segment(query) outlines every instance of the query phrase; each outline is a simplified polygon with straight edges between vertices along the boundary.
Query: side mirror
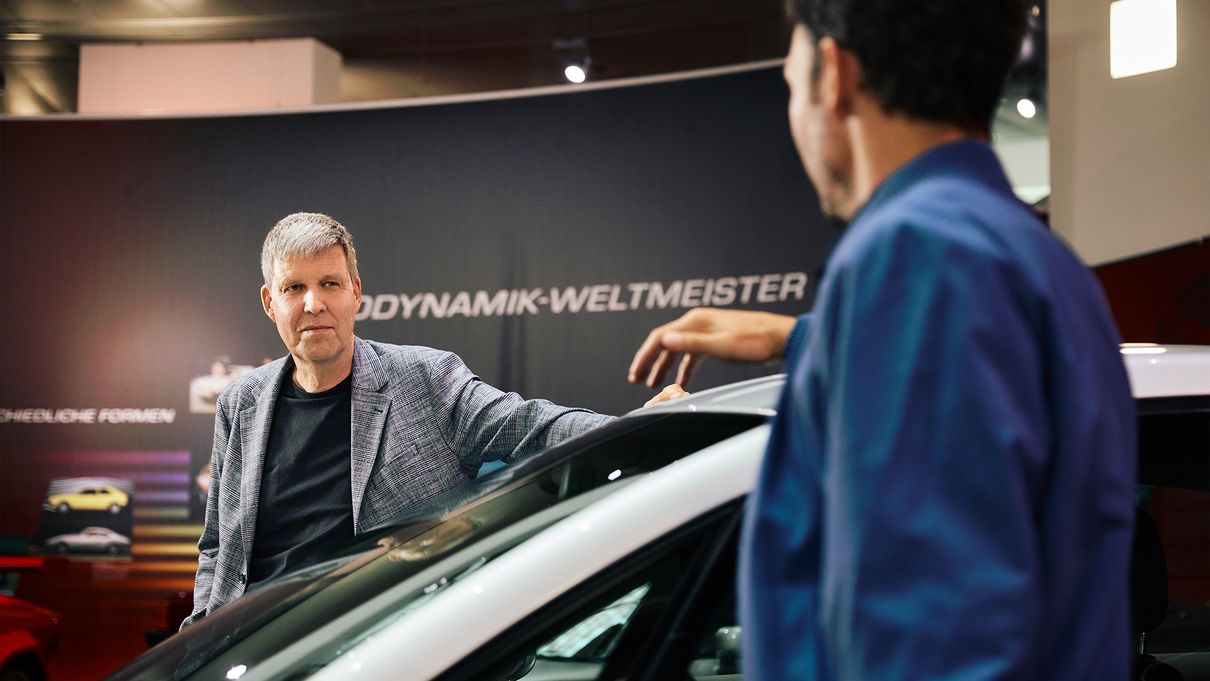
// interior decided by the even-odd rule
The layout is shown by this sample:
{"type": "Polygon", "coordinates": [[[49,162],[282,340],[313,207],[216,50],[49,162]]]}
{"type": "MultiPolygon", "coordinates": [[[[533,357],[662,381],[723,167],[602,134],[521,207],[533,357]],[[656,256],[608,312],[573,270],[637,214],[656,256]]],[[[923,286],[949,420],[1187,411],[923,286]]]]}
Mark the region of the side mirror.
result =
{"type": "Polygon", "coordinates": [[[531,653],[519,659],[517,662],[503,677],[505,681],[517,681],[530,673],[533,669],[536,663],[536,655],[531,653]]]}

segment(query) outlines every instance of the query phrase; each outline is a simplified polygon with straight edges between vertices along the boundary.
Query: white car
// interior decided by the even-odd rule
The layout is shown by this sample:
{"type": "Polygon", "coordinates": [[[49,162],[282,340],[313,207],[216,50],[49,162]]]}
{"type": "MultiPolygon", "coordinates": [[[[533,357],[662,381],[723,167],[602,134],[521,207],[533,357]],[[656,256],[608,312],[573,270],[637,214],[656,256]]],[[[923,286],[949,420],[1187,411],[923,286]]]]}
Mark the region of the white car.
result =
{"type": "MultiPolygon", "coordinates": [[[[591,679],[742,679],[742,660],[735,608],[735,555],[744,499],[754,484],[782,377],[770,377],[709,391],[632,414],[443,497],[396,527],[370,533],[336,558],[269,583],[190,627],[116,673],[111,679],[267,679],[335,681],[354,679],[526,679],[536,681],[591,679]]],[[[1159,391],[1139,401],[1143,458],[1139,474],[1151,499],[1160,499],[1169,488],[1206,496],[1210,449],[1183,437],[1199,427],[1210,437],[1210,351],[1195,351],[1206,370],[1199,389],[1159,391]]],[[[1164,571],[1142,590],[1161,607],[1160,622],[1145,622],[1151,663],[1181,668],[1185,679],[1207,679],[1210,610],[1204,601],[1170,604],[1164,571]]],[[[1126,356],[1136,386],[1167,359],[1154,351],[1142,361],[1126,356]]]]}
{"type": "Polygon", "coordinates": [[[77,533],[63,534],[50,537],[43,544],[47,551],[59,553],[104,553],[112,555],[129,552],[131,542],[130,538],[115,531],[104,527],[88,527],[77,533]]]}

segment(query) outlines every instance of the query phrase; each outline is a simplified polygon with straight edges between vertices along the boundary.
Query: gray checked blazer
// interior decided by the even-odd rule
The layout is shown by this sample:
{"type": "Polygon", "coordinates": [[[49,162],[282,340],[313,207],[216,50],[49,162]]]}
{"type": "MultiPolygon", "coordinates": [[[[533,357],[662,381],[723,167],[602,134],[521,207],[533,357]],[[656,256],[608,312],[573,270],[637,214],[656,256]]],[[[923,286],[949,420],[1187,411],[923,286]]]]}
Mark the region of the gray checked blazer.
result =
{"type": "MultiPolygon", "coordinates": [[[[544,400],[525,400],[515,393],[505,393],[479,380],[455,354],[424,347],[390,345],[355,338],[353,367],[351,449],[351,493],[355,535],[387,520],[418,503],[470,480],[483,462],[497,459],[509,461],[528,455],[612,419],[586,410],[561,407],[544,400]]],[[[282,382],[289,379],[285,357],[241,377],[220,396],[217,404],[210,487],[195,584],[193,613],[182,623],[182,628],[244,594],[257,516],[261,477],[274,407],[282,382]]]]}

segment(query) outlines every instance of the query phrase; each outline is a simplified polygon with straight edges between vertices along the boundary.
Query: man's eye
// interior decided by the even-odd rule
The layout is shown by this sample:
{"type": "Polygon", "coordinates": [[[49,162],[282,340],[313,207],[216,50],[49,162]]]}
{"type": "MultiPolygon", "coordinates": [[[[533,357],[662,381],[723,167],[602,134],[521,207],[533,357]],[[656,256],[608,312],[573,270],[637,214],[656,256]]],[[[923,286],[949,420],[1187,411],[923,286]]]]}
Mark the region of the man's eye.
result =
{"type": "Polygon", "coordinates": [[[323,283],[323,286],[328,287],[338,287],[340,286],[339,282],[333,281],[328,281],[323,283]]]}
{"type": "Polygon", "coordinates": [[[301,290],[302,286],[298,284],[291,284],[293,285],[286,286],[284,290],[287,292],[297,292],[301,290]]]}

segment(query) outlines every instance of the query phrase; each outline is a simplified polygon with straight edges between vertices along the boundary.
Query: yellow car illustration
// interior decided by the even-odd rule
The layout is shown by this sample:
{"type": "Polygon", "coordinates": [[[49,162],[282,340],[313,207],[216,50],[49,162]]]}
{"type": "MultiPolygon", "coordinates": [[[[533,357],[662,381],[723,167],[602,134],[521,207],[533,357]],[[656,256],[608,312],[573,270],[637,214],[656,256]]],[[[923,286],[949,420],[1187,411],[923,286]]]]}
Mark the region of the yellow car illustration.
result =
{"type": "Polygon", "coordinates": [[[129,498],[128,494],[111,486],[96,486],[69,493],[54,494],[48,497],[44,507],[62,514],[73,510],[106,511],[114,514],[118,513],[128,504],[129,498]]]}

